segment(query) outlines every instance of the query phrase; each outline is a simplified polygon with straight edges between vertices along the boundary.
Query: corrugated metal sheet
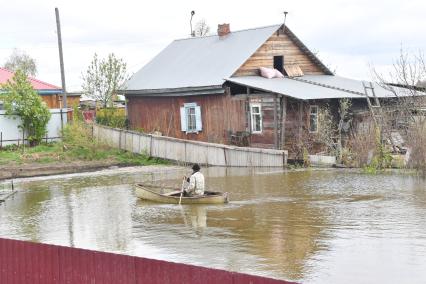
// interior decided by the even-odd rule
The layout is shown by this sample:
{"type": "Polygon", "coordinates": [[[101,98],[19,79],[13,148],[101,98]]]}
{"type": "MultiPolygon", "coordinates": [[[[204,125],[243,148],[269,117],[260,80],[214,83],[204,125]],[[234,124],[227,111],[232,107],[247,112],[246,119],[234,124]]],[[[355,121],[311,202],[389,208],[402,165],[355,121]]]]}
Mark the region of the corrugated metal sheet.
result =
{"type": "Polygon", "coordinates": [[[150,259],[82,249],[12,240],[0,238],[0,283],[15,284],[52,284],[61,283],[78,284],[101,283],[105,284],[112,283],[132,284],[157,283],[161,284],[174,283],[203,283],[207,284],[214,283],[260,283],[271,284],[286,283],[291,284],[292,282],[233,272],[190,265],[150,259]]]}
{"type": "MultiPolygon", "coordinates": [[[[339,76],[319,75],[305,75],[294,79],[306,82],[312,84],[319,84],[323,87],[335,89],[337,88],[348,92],[352,92],[357,93],[364,96],[364,92],[363,81],[347,78],[339,76]]],[[[395,94],[376,83],[373,83],[374,90],[377,97],[382,98],[390,98],[395,97],[395,94]]],[[[392,87],[396,93],[400,96],[405,96],[410,94],[407,89],[396,87],[392,87]]]]}
{"type": "MultiPolygon", "coordinates": [[[[62,92],[62,89],[59,87],[39,80],[34,78],[28,77],[28,79],[32,86],[37,92],[42,93],[48,94],[51,93],[57,94],[62,92]]],[[[8,70],[0,67],[0,84],[4,84],[14,76],[14,72],[8,70]]]]}
{"type": "MultiPolygon", "coordinates": [[[[365,98],[364,90],[362,81],[337,76],[327,75],[305,75],[305,76],[294,78],[277,78],[269,79],[258,76],[248,76],[227,78],[227,81],[265,91],[281,94],[298,99],[305,100],[327,99],[340,98],[365,98]]],[[[395,97],[394,93],[385,89],[378,84],[373,83],[376,96],[380,98],[388,98],[395,97]]],[[[406,89],[393,87],[399,96],[404,96],[409,93],[406,89]]]]}
{"type": "Polygon", "coordinates": [[[281,94],[298,99],[305,100],[336,98],[341,98],[364,97],[343,91],[327,88],[288,78],[277,78],[269,79],[258,76],[245,76],[243,77],[235,77],[227,79],[228,81],[260,90],[281,94]]]}
{"type": "Polygon", "coordinates": [[[151,61],[135,74],[132,77],[126,84],[126,91],[141,90],[169,89],[202,86],[215,86],[222,85],[225,78],[229,77],[282,25],[274,25],[272,26],[233,32],[223,37],[216,36],[218,35],[175,40],[160,53],[151,61]]]}

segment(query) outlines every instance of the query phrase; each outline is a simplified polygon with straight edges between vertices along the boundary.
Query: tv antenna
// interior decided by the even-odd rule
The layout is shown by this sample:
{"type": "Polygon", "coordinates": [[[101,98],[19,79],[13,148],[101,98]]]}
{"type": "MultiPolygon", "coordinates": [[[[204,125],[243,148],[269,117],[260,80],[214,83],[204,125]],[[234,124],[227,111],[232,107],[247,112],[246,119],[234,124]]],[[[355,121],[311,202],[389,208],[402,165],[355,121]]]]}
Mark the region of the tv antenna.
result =
{"type": "Polygon", "coordinates": [[[288,12],[286,11],[282,12],[284,13],[284,17],[283,28],[283,34],[285,31],[286,25],[285,25],[288,12]]]}
{"type": "Polygon", "coordinates": [[[195,32],[193,31],[192,24],[192,19],[195,14],[195,12],[193,9],[191,12],[190,25],[191,34],[190,32],[191,37],[194,37],[195,36],[195,32]]]}

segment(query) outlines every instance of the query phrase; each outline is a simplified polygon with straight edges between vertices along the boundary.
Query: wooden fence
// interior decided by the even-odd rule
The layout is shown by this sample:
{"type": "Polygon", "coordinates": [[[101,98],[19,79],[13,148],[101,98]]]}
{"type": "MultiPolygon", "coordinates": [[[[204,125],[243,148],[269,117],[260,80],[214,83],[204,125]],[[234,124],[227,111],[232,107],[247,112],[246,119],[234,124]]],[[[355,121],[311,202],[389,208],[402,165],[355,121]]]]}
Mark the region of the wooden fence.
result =
{"type": "Polygon", "coordinates": [[[166,159],[186,163],[197,163],[205,165],[217,166],[240,167],[285,167],[287,164],[288,151],[284,150],[265,149],[259,148],[241,147],[180,139],[170,137],[147,134],[120,129],[116,129],[95,124],[93,126],[93,134],[97,139],[117,148],[126,150],[135,153],[145,153],[152,157],[166,159]]]}
{"type": "Polygon", "coordinates": [[[65,283],[74,284],[97,283],[106,284],[110,283],[133,284],[157,283],[161,284],[174,283],[201,283],[205,284],[214,283],[257,283],[267,284],[290,283],[286,281],[220,270],[137,257],[81,249],[0,238],[0,283],[15,284],[27,283],[38,284],[65,283]]]}

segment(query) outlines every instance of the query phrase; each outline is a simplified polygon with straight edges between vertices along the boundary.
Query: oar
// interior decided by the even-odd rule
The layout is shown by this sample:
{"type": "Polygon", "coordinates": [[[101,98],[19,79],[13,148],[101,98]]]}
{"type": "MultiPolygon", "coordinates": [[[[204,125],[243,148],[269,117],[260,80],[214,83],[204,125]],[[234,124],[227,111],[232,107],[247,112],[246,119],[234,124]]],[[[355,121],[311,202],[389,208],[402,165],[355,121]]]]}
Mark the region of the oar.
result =
{"type": "Polygon", "coordinates": [[[184,189],[185,176],[182,181],[181,192],[179,201],[179,205],[181,205],[181,201],[184,189]]]}

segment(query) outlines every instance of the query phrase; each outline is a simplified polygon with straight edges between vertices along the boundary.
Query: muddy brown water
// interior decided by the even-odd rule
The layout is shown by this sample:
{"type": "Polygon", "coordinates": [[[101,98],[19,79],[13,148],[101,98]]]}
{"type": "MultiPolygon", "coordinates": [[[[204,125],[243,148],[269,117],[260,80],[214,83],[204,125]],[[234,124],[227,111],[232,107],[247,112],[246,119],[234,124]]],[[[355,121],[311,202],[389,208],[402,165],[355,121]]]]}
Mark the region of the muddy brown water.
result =
{"type": "MultiPolygon", "coordinates": [[[[16,180],[15,187],[19,192],[0,206],[0,236],[4,237],[113,252],[186,263],[308,283],[426,283],[426,181],[416,177],[397,174],[367,175],[344,171],[315,171],[283,172],[279,170],[210,168],[204,170],[209,189],[229,191],[231,200],[230,204],[205,206],[156,204],[138,200],[133,193],[132,184],[142,181],[152,181],[177,185],[185,170],[169,167],[106,170],[100,172],[16,180]]],[[[8,187],[8,182],[0,184],[0,189],[8,187]]]]}

